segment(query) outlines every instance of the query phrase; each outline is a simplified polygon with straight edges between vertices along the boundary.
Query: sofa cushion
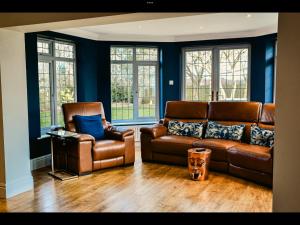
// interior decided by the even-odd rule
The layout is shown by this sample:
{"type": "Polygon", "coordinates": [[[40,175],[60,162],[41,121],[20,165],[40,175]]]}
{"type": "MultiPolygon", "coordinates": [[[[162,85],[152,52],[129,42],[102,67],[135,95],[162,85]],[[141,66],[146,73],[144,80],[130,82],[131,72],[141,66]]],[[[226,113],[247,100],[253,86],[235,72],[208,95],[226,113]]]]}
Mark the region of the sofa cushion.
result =
{"type": "Polygon", "coordinates": [[[213,121],[209,121],[207,127],[205,135],[205,138],[224,139],[237,141],[241,141],[242,137],[244,132],[245,126],[244,124],[238,125],[227,126],[213,121]]]}
{"type": "Polygon", "coordinates": [[[163,136],[152,140],[153,152],[158,152],[166,154],[173,154],[178,155],[187,156],[187,151],[188,149],[193,147],[193,145],[192,145],[194,142],[200,140],[197,138],[184,136],[168,135],[167,136],[163,136]]]}
{"type": "Polygon", "coordinates": [[[125,153],[125,143],[124,141],[114,140],[99,140],[101,141],[97,141],[93,147],[93,159],[94,161],[99,160],[114,158],[121,156],[123,156],[125,153]]]}
{"type": "Polygon", "coordinates": [[[228,150],[228,162],[233,165],[240,167],[258,171],[272,174],[272,160],[269,147],[260,146],[256,145],[252,145],[244,143],[239,143],[239,144],[232,147],[228,150]]]}
{"type": "Polygon", "coordinates": [[[227,161],[227,150],[233,146],[239,144],[239,142],[234,141],[230,140],[216,139],[201,139],[203,140],[199,140],[192,145],[195,147],[200,147],[207,148],[212,150],[211,158],[212,160],[221,161],[227,161]]]}
{"type": "Polygon", "coordinates": [[[264,129],[256,125],[252,125],[251,128],[251,135],[250,144],[263,146],[268,147],[272,147],[274,144],[274,130],[264,129]]]}
{"type": "Polygon", "coordinates": [[[173,120],[168,122],[168,133],[172,135],[187,136],[191,137],[202,138],[203,131],[204,125],[203,123],[198,123],[184,122],[173,120]]]}

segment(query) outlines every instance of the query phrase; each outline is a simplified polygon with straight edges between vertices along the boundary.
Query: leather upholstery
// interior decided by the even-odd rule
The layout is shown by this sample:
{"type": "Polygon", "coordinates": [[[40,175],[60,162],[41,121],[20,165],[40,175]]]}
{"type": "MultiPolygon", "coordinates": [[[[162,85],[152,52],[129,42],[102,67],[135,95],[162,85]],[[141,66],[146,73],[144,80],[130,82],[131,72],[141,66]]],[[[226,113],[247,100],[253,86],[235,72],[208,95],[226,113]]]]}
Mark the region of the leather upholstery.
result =
{"type": "Polygon", "coordinates": [[[200,140],[196,138],[183,136],[167,135],[168,136],[163,136],[152,140],[153,151],[162,153],[166,154],[187,156],[187,151],[188,149],[193,147],[193,143],[200,140]]]}
{"type": "Polygon", "coordinates": [[[230,121],[251,122],[258,122],[262,104],[259,102],[210,102],[209,107],[208,119],[210,120],[217,121],[230,121]]]}
{"type": "Polygon", "coordinates": [[[166,104],[165,117],[163,123],[163,125],[168,126],[168,122],[171,120],[176,120],[184,122],[207,122],[208,104],[207,102],[182,101],[168,101],[166,104]]]}
{"type": "Polygon", "coordinates": [[[206,102],[183,101],[168,101],[166,104],[165,117],[169,118],[188,119],[206,119],[207,117],[208,103],[206,102]]]}
{"type": "Polygon", "coordinates": [[[275,104],[264,104],[264,106],[259,102],[212,102],[208,103],[202,102],[172,101],[167,103],[165,113],[165,117],[156,125],[151,128],[141,128],[141,153],[143,162],[158,162],[181,165],[187,165],[187,149],[193,147],[202,147],[212,149],[212,154],[209,169],[225,172],[257,182],[266,185],[270,186],[272,182],[273,165],[272,160],[274,150],[269,148],[255,145],[250,145],[250,129],[252,124],[257,124],[261,127],[267,129],[274,129],[275,120],[274,116],[275,104]],[[169,135],[167,131],[168,121],[177,120],[187,122],[202,122],[206,123],[208,120],[218,122],[224,125],[232,125],[245,124],[246,126],[244,135],[241,142],[218,139],[199,139],[191,137],[169,135]]]}
{"type": "Polygon", "coordinates": [[[134,130],[132,129],[127,129],[116,127],[110,127],[105,129],[105,134],[107,138],[115,140],[119,140],[123,141],[125,137],[129,136],[134,134],[134,130]]]}
{"type": "Polygon", "coordinates": [[[237,145],[232,147],[228,150],[228,162],[236,166],[254,170],[266,173],[272,174],[273,168],[272,158],[270,153],[270,149],[271,148],[262,146],[245,144],[246,143],[241,143],[237,145]]]}
{"type": "Polygon", "coordinates": [[[148,127],[143,127],[139,130],[143,133],[148,134],[153,138],[157,138],[163,136],[167,134],[167,128],[165,126],[158,124],[150,128],[148,127]]]}
{"type": "Polygon", "coordinates": [[[74,172],[80,174],[86,174],[91,172],[94,170],[116,166],[127,165],[133,165],[135,158],[134,131],[130,129],[129,130],[113,127],[106,121],[103,106],[101,102],[81,102],[77,103],[67,103],[62,105],[66,130],[76,132],[76,128],[73,121],[73,115],[93,115],[102,114],[102,123],[104,127],[106,136],[104,140],[95,141],[93,136],[86,134],[79,134],[76,138],[76,144],[69,148],[68,149],[68,161],[69,169],[74,172]]]}
{"type": "Polygon", "coordinates": [[[227,160],[227,150],[233,146],[238,144],[240,142],[235,141],[219,139],[203,139],[201,140],[197,140],[197,141],[193,143],[193,147],[200,147],[204,148],[213,149],[213,150],[211,154],[211,160],[220,161],[222,161],[226,162],[227,160]]]}
{"type": "Polygon", "coordinates": [[[271,125],[275,125],[275,104],[271,103],[265,103],[263,106],[262,115],[261,113],[260,121],[258,122],[265,124],[271,125]]]}
{"type": "Polygon", "coordinates": [[[113,158],[119,157],[124,155],[125,145],[126,144],[122,141],[112,140],[100,140],[102,141],[97,141],[93,147],[93,160],[95,161],[113,158]]]}
{"type": "Polygon", "coordinates": [[[229,167],[228,172],[233,175],[239,177],[256,182],[257,183],[265,185],[269,187],[272,187],[272,176],[269,174],[264,173],[259,171],[247,169],[243,167],[239,167],[231,164],[229,164],[229,167]]]}
{"type": "Polygon", "coordinates": [[[75,125],[73,120],[73,116],[76,115],[88,116],[101,114],[102,120],[103,125],[106,126],[106,122],[104,110],[103,106],[101,102],[79,102],[75,103],[66,103],[62,105],[62,106],[64,117],[65,126],[66,130],[74,132],[76,131],[75,125]]]}

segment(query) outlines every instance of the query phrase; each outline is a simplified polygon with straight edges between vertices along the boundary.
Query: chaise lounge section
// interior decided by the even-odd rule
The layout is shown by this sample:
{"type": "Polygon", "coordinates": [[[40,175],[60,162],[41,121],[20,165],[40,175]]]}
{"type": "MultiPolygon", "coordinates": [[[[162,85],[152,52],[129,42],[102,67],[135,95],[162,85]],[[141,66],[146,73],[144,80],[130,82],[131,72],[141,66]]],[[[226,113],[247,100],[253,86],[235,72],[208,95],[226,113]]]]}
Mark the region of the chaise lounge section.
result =
{"type": "Polygon", "coordinates": [[[165,117],[160,123],[150,128],[141,128],[141,150],[143,162],[156,162],[183,165],[187,165],[187,149],[194,147],[199,147],[208,148],[212,150],[210,169],[217,171],[229,173],[236,176],[245,178],[268,186],[272,186],[272,173],[273,169],[272,156],[273,148],[250,144],[250,135],[251,125],[255,124],[264,129],[274,130],[274,118],[275,104],[264,104],[257,102],[209,102],[169,101],[166,106],[165,117]],[[175,120],[185,122],[202,122],[206,125],[208,121],[214,121],[224,125],[236,125],[245,124],[245,129],[241,142],[231,140],[204,138],[205,128],[203,134],[202,139],[184,136],[169,135],[167,127],[170,120],[175,120]]]}

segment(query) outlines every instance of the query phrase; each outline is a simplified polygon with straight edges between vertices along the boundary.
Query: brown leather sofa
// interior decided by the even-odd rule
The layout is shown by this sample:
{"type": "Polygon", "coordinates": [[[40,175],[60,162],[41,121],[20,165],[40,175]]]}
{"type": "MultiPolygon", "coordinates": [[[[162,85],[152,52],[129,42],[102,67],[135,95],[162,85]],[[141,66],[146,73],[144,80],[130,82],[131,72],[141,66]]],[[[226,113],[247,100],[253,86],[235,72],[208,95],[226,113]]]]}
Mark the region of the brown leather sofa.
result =
{"type": "Polygon", "coordinates": [[[142,160],[145,162],[158,162],[182,165],[187,165],[187,149],[194,147],[201,147],[208,148],[212,150],[210,165],[210,169],[218,171],[225,172],[257,182],[268,186],[272,186],[272,172],[273,168],[272,159],[272,149],[268,147],[264,147],[256,145],[250,145],[250,130],[251,124],[256,124],[266,129],[274,129],[274,118],[275,104],[264,104],[264,106],[259,102],[199,102],[177,101],[171,101],[166,104],[165,117],[160,123],[148,128],[145,127],[140,129],[141,133],[141,148],[142,160]],[[175,120],[187,122],[199,122],[216,121],[222,124],[226,125],[245,124],[246,126],[241,142],[219,139],[200,139],[192,137],[169,135],[167,131],[168,121],[175,120]]]}
{"type": "Polygon", "coordinates": [[[95,141],[93,136],[86,134],[79,134],[75,141],[68,146],[68,169],[76,173],[81,175],[90,173],[96,170],[112,167],[119,166],[133,165],[135,160],[135,152],[134,131],[130,129],[124,130],[111,126],[106,120],[103,106],[101,102],[81,102],[77,103],[67,103],[62,105],[63,113],[64,114],[65,130],[75,132],[76,130],[73,118],[74,115],[91,115],[102,114],[102,123],[105,130],[105,140],[95,141]]]}

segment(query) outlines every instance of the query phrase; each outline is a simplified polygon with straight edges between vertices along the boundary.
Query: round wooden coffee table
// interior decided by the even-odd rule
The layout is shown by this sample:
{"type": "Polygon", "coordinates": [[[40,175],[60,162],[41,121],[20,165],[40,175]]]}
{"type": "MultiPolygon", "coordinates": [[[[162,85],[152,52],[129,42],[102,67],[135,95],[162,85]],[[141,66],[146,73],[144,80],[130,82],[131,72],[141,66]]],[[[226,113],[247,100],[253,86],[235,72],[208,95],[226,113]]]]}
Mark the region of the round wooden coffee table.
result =
{"type": "Polygon", "coordinates": [[[188,168],[190,176],[193,180],[206,180],[208,177],[208,168],[210,160],[211,152],[211,150],[210,149],[200,148],[190,148],[192,149],[188,149],[188,168]]]}

